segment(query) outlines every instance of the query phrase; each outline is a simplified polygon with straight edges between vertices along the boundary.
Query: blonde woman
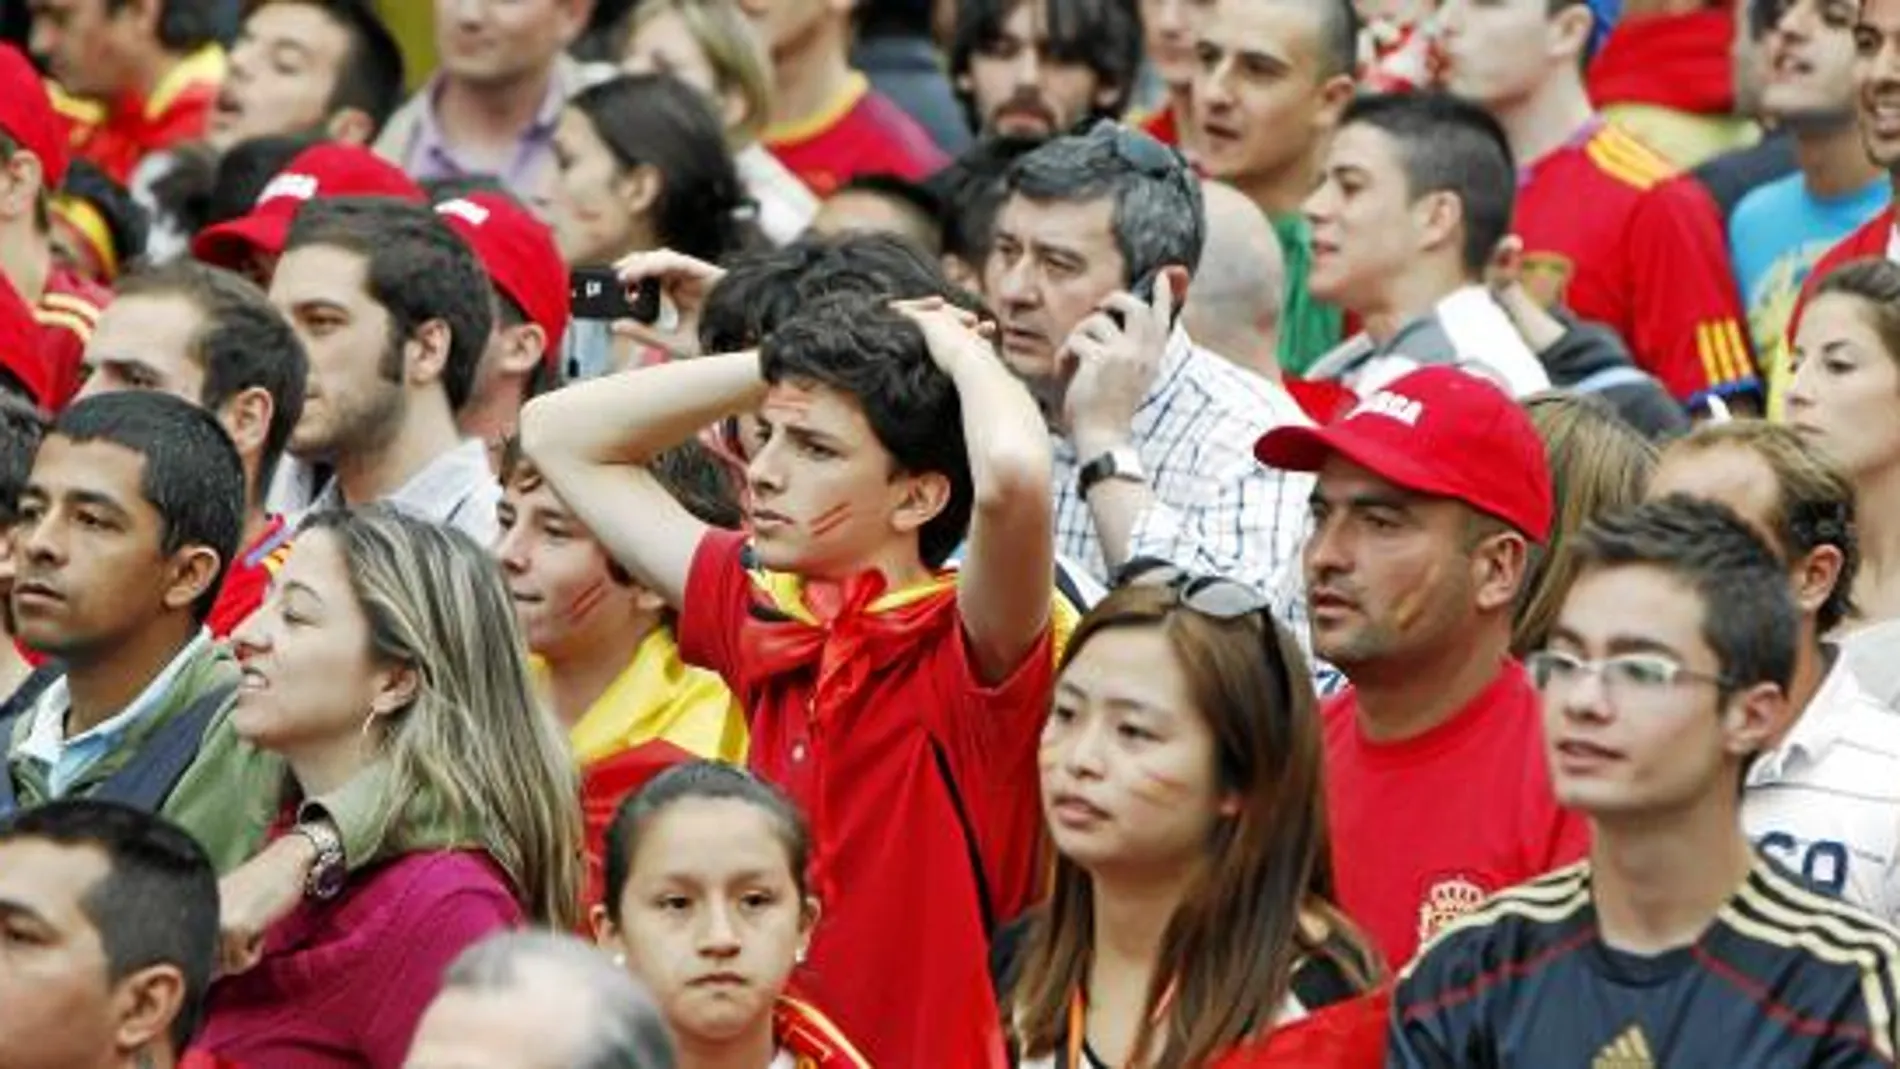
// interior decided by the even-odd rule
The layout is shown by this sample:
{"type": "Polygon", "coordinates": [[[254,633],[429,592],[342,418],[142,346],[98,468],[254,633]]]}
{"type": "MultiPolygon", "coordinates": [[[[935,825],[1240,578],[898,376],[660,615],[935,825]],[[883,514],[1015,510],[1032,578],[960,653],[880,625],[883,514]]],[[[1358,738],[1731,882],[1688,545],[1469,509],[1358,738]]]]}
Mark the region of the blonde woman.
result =
{"type": "Polygon", "coordinates": [[[819,201],[801,181],[760,142],[771,111],[771,64],[758,34],[735,0],[643,0],[629,17],[620,66],[630,73],[664,72],[673,74],[707,96],[724,124],[733,160],[748,194],[757,205],[759,230],[775,244],[786,244],[805,230],[818,210],[819,201]]]}
{"type": "Polygon", "coordinates": [[[313,887],[303,903],[266,932],[260,963],[215,985],[199,1046],[223,1062],[243,1066],[399,1066],[444,969],[462,950],[493,931],[530,924],[573,929],[578,919],[580,824],[575,773],[556,726],[530,699],[526,656],[500,575],[487,553],[460,533],[379,508],[319,514],[304,526],[266,604],[232,635],[243,676],[232,723],[244,741],[283,757],[290,772],[285,812],[301,798],[338,791],[362,792],[382,821],[391,856],[331,887],[313,887]],[[405,851],[417,828],[441,823],[483,829],[484,841],[468,849],[405,851]]]}
{"type": "Polygon", "coordinates": [[[1577,572],[1569,553],[1569,540],[1588,520],[1641,503],[1658,457],[1658,449],[1608,403],[1595,396],[1562,392],[1547,392],[1526,399],[1525,405],[1546,448],[1553,490],[1554,518],[1549,542],[1535,558],[1521,590],[1514,624],[1512,651],[1517,658],[1544,647],[1551,626],[1577,572]]]}

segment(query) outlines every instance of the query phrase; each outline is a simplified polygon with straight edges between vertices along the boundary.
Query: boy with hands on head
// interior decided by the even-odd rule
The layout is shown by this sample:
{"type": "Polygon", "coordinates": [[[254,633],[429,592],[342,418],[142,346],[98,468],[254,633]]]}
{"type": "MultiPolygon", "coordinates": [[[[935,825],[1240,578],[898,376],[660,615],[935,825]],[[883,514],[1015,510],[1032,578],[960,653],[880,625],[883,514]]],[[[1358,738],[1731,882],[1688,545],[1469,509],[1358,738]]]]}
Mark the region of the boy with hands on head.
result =
{"type": "Polygon", "coordinates": [[[887,304],[858,294],[821,299],[767,336],[759,350],[669,363],[569,387],[531,402],[522,417],[523,446],[552,486],[636,579],[680,608],[683,657],[722,674],[746,709],[753,739],[748,763],[813,815],[815,885],[827,908],[799,981],[880,1066],[982,1065],[1001,1054],[986,966],[989,932],[1027,907],[1035,892],[1038,831],[1034,757],[1053,678],[1055,631],[1050,442],[1039,410],[972,314],[941,298],[887,304]],[[640,464],[725,417],[757,411],[762,434],[747,463],[748,532],[719,532],[692,518],[640,464]],[[960,543],[967,548],[956,572],[940,568],[960,543]]]}

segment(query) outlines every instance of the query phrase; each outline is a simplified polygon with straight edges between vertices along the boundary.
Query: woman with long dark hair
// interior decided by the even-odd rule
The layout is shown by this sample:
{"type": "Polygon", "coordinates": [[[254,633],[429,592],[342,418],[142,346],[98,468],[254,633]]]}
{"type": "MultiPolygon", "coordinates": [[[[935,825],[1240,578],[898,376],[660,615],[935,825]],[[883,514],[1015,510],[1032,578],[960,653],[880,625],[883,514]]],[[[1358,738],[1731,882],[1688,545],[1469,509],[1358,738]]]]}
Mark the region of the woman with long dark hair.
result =
{"type": "Polygon", "coordinates": [[[1067,648],[1039,757],[1045,819],[1056,851],[1053,894],[1021,931],[1007,932],[998,949],[1005,978],[1005,1016],[1021,1066],[1071,1069],[1268,1064],[1369,1067],[1382,1064],[1383,1020],[1374,952],[1332,904],[1321,770],[1322,730],[1303,657],[1251,588],[1228,580],[1185,576],[1168,566],[1143,564],[1082,621],[1067,648]]]}
{"type": "Polygon", "coordinates": [[[716,264],[742,245],[748,232],[740,213],[746,206],[745,193],[728,149],[723,125],[704,96],[676,76],[656,73],[621,75],[574,96],[562,116],[554,138],[561,179],[554,212],[556,234],[563,255],[570,264],[608,265],[631,253],[664,247],[716,264]]]}

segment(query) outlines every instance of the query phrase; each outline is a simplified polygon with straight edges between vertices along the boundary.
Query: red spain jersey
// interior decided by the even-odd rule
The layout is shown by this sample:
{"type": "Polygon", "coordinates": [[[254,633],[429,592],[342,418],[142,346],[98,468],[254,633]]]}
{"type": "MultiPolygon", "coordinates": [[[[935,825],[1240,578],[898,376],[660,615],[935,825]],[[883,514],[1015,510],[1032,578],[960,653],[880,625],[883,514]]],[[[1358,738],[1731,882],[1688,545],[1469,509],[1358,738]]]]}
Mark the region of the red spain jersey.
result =
{"type": "Polygon", "coordinates": [[[111,291],[62,265],[54,267],[34,311],[40,334],[41,355],[50,376],[51,392],[48,407],[56,412],[65,407],[77,393],[82,382],[84,352],[103,308],[111,299],[111,291]]]}
{"type": "Polygon", "coordinates": [[[202,138],[227,70],[227,59],[221,47],[212,43],[183,58],[159,79],[147,98],[131,93],[106,105],[76,99],[56,90],[53,95],[55,107],[69,123],[70,146],[74,154],[90,160],[120,184],[128,184],[137,165],[147,155],[202,138]]]}
{"type": "Polygon", "coordinates": [[[777,125],[766,131],[764,141],[771,152],[821,200],[851,179],[860,175],[885,174],[916,182],[931,176],[949,161],[926,131],[891,101],[871,88],[863,74],[853,71],[843,94],[820,114],[798,123],[777,125]]]}
{"type": "Polygon", "coordinates": [[[1722,225],[1715,206],[1701,186],[1629,134],[1595,118],[1576,138],[1532,164],[1521,176],[1513,230],[1524,243],[1523,278],[1527,289],[1548,305],[1563,304],[1580,317],[1610,326],[1626,340],[1637,362],[1688,406],[1709,396],[1759,391],[1760,385],[1747,344],[1744,315],[1729,265],[1722,225]]]}
{"type": "Polygon", "coordinates": [[[1494,681],[1445,722],[1413,738],[1392,742],[1370,740],[1358,723],[1357,691],[1349,688],[1323,706],[1327,811],[1338,905],[1374,940],[1394,970],[1410,960],[1419,945],[1495,893],[1585,856],[1590,834],[1584,818],[1556,804],[1546,758],[1540,701],[1523,666],[1512,659],[1501,666],[1494,681]]]}

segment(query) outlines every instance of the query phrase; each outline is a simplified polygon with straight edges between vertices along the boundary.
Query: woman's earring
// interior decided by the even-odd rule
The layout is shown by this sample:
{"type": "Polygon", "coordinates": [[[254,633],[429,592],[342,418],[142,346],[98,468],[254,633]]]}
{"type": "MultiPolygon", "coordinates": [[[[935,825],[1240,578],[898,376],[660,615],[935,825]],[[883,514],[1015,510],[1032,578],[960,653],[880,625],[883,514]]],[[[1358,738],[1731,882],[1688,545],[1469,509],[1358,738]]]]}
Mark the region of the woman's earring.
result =
{"type": "Polygon", "coordinates": [[[801,945],[795,952],[794,960],[796,965],[804,965],[807,959],[807,948],[801,945]]]}
{"type": "Polygon", "coordinates": [[[624,969],[627,963],[625,952],[615,952],[612,956],[612,961],[615,966],[624,969]]]}

